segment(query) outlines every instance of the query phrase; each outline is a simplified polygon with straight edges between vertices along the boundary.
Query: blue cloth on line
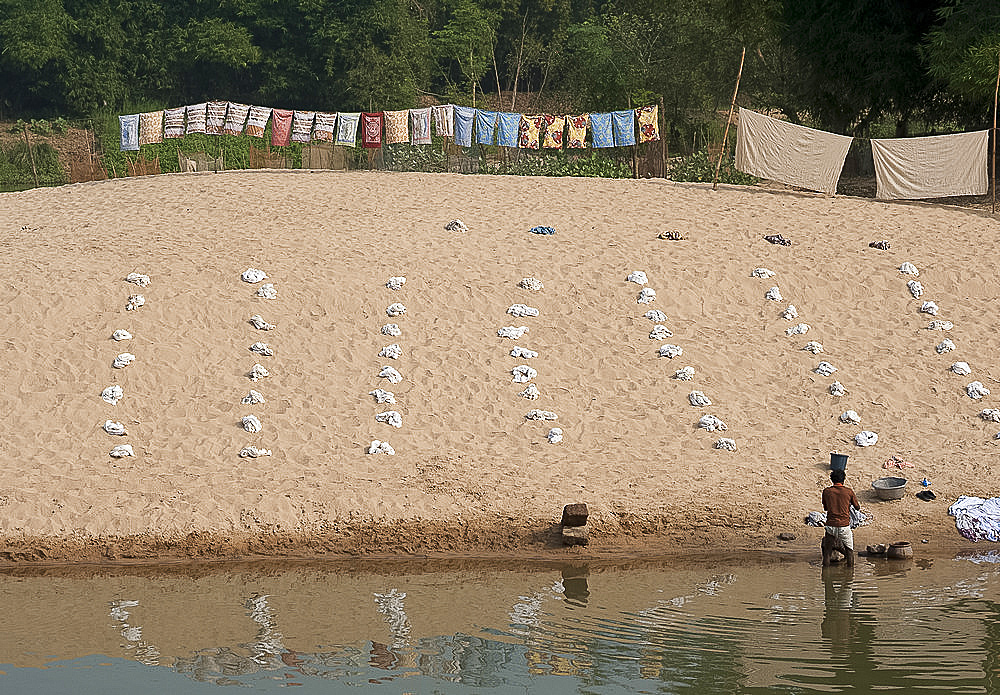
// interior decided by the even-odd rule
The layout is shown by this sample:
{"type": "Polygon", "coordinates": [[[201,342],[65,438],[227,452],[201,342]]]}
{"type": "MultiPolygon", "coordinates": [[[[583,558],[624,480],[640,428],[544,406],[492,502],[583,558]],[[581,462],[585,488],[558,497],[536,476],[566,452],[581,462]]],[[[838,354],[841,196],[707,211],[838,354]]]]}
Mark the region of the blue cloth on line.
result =
{"type": "Polygon", "coordinates": [[[532,233],[546,235],[550,235],[555,234],[555,229],[551,227],[545,226],[537,226],[528,230],[532,233]]]}
{"type": "Polygon", "coordinates": [[[612,147],[615,145],[612,127],[612,113],[591,113],[590,119],[592,138],[592,147],[597,148],[603,148],[612,147]]]}
{"type": "Polygon", "coordinates": [[[477,110],[476,115],[476,140],[478,144],[489,145],[494,143],[497,121],[497,112],[491,111],[477,110]]]}
{"type": "Polygon", "coordinates": [[[499,115],[499,139],[498,143],[500,146],[518,148],[519,146],[519,129],[522,115],[518,113],[509,113],[501,112],[499,115]]]}
{"type": "Polygon", "coordinates": [[[614,137],[616,146],[628,146],[636,144],[635,133],[635,113],[633,109],[613,112],[614,137]]]}
{"type": "Polygon", "coordinates": [[[120,122],[121,137],[120,144],[120,151],[137,151],[140,149],[139,142],[139,114],[119,116],[120,122]]]}
{"type": "Polygon", "coordinates": [[[454,108],[454,140],[455,144],[465,147],[471,147],[472,143],[472,134],[476,111],[474,108],[456,105],[454,108]]]}

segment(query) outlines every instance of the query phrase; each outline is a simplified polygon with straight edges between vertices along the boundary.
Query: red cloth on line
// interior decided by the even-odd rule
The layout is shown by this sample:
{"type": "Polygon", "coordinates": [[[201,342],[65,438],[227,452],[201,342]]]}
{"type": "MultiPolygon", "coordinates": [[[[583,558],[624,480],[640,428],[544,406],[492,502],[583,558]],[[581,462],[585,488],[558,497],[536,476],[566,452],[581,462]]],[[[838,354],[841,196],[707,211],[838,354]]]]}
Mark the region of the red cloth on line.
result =
{"type": "Polygon", "coordinates": [[[365,112],[361,114],[362,132],[362,146],[365,148],[380,148],[382,144],[382,136],[383,116],[383,112],[371,113],[365,112]]]}
{"type": "Polygon", "coordinates": [[[290,110],[272,109],[272,123],[271,146],[289,146],[291,143],[291,130],[293,115],[294,111],[290,110]]]}

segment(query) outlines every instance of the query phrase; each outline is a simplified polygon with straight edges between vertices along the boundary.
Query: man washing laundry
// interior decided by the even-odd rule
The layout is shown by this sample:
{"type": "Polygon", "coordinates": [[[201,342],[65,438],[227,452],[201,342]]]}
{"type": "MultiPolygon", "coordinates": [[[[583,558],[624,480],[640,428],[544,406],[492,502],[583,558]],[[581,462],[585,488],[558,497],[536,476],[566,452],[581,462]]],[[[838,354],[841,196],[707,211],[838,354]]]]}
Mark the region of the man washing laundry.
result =
{"type": "Polygon", "coordinates": [[[843,484],[847,476],[844,470],[833,470],[830,474],[832,485],[824,489],[822,495],[823,507],[827,514],[824,537],[821,545],[822,553],[822,563],[824,567],[831,565],[832,551],[837,550],[843,553],[848,566],[854,566],[855,557],[850,515],[851,508],[860,510],[860,505],[853,490],[843,484]]]}

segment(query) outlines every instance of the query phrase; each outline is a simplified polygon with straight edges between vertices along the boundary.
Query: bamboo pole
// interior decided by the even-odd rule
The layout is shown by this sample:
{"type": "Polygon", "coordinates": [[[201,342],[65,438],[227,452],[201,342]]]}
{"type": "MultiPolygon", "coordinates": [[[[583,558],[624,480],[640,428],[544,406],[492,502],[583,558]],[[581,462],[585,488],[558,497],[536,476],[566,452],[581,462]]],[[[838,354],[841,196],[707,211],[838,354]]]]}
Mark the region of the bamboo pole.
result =
{"type": "Polygon", "coordinates": [[[32,167],[35,187],[39,187],[36,165],[28,135],[28,125],[25,123],[24,130],[24,137],[32,167]]]}
{"type": "MultiPolygon", "coordinates": [[[[631,147],[633,178],[638,179],[638,171],[637,148],[634,132],[633,133],[633,143],[631,147]]],[[[630,95],[627,99],[628,107],[631,111],[632,107],[631,99],[630,95]]]]}
{"type": "Polygon", "coordinates": [[[661,142],[661,176],[665,179],[667,176],[666,162],[667,160],[667,150],[666,139],[667,135],[665,111],[664,106],[664,99],[661,94],[660,101],[660,116],[662,119],[663,127],[662,125],[660,134],[661,142]]]}
{"type": "Polygon", "coordinates": [[[994,105],[994,113],[992,139],[992,213],[996,214],[996,162],[997,128],[997,112],[998,96],[1000,96],[1000,53],[998,53],[998,69],[997,82],[995,90],[994,105]]]}
{"type": "Polygon", "coordinates": [[[746,50],[743,46],[739,69],[733,96],[725,130],[722,146],[719,157],[713,182],[713,190],[717,190],[718,179],[720,174],[722,159],[726,151],[728,134],[734,110],[744,63],[746,50]]]}

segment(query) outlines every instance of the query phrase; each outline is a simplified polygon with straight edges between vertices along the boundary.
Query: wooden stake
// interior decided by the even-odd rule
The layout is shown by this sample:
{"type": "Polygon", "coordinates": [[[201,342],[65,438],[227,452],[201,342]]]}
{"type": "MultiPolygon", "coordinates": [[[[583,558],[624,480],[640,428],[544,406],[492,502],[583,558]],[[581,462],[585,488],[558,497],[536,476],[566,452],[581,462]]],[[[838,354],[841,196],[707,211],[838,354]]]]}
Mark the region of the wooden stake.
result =
{"type": "MultiPolygon", "coordinates": [[[[634,132],[633,133],[633,144],[631,148],[632,150],[632,160],[633,178],[638,178],[637,144],[636,143],[634,132]]],[[[627,100],[628,109],[632,110],[632,105],[630,95],[627,100]]]]}
{"type": "Polygon", "coordinates": [[[664,106],[664,99],[661,94],[660,101],[660,117],[661,115],[663,125],[660,132],[661,144],[661,175],[663,178],[667,177],[666,163],[667,157],[666,132],[666,122],[664,106]]]}
{"type": "Polygon", "coordinates": [[[994,108],[994,113],[992,139],[992,214],[996,214],[996,162],[997,118],[997,111],[998,95],[1000,95],[1000,54],[998,54],[998,67],[997,84],[995,89],[994,108]]]}
{"type": "Polygon", "coordinates": [[[35,187],[39,186],[37,171],[32,149],[28,137],[28,125],[25,123],[24,130],[24,137],[32,166],[35,187]]]}
{"type": "Polygon", "coordinates": [[[717,190],[718,179],[720,174],[722,159],[726,151],[728,134],[733,114],[744,63],[746,49],[743,47],[739,69],[731,105],[724,134],[722,145],[713,182],[713,190],[717,190]]]}

